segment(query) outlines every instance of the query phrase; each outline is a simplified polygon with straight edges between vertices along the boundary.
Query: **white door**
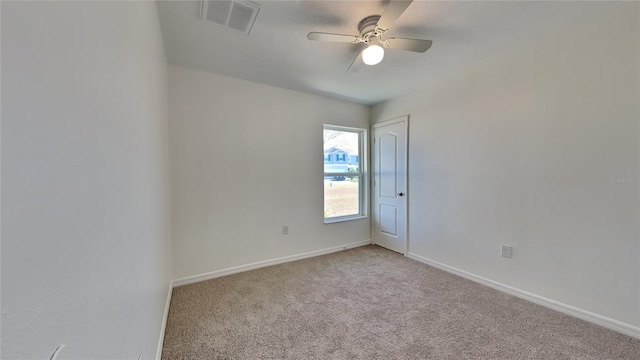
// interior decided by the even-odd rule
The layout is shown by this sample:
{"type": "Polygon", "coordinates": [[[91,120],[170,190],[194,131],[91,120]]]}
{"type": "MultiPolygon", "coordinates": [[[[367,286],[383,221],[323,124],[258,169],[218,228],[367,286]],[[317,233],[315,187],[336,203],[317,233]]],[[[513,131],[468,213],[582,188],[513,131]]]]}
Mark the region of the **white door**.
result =
{"type": "Polygon", "coordinates": [[[374,125],[373,178],[373,200],[374,232],[373,239],[375,244],[403,254],[407,254],[407,147],[408,115],[399,118],[374,125]]]}

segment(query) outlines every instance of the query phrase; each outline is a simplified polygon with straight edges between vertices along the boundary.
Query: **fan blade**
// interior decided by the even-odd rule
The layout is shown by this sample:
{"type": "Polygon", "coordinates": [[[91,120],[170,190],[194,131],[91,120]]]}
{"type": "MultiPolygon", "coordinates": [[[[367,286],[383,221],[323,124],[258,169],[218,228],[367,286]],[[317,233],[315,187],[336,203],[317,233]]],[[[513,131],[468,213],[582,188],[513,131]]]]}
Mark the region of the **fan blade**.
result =
{"type": "Polygon", "coordinates": [[[360,51],[358,55],[354,60],[349,67],[346,72],[349,73],[354,73],[358,71],[363,63],[362,60],[362,51],[360,51]]]}
{"type": "Polygon", "coordinates": [[[351,43],[355,43],[359,41],[359,36],[349,35],[336,34],[326,33],[315,32],[311,32],[307,34],[308,40],[321,41],[336,42],[351,43]]]}
{"type": "Polygon", "coordinates": [[[377,26],[378,27],[384,30],[387,30],[392,27],[392,26],[412,2],[413,1],[395,1],[391,0],[384,12],[378,21],[377,26]]]}
{"type": "Polygon", "coordinates": [[[385,41],[385,47],[387,48],[401,50],[424,53],[432,46],[432,41],[430,40],[415,39],[403,38],[390,38],[385,41]]]}

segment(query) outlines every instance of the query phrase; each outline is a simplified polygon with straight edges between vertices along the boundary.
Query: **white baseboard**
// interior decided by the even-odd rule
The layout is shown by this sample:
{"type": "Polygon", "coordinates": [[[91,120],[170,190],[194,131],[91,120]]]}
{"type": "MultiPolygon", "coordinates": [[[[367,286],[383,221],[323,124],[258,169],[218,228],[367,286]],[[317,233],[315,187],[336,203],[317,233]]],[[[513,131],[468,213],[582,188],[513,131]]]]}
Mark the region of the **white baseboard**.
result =
{"type": "Polygon", "coordinates": [[[279,264],[303,259],[327,254],[366,245],[371,244],[370,239],[361,241],[310,252],[294,255],[268,260],[248,264],[214,271],[196,275],[181,278],[173,281],[173,286],[176,287],[216,278],[242,272],[279,264]]]}
{"type": "Polygon", "coordinates": [[[168,318],[169,309],[171,301],[172,291],[174,286],[172,281],[169,286],[164,312],[159,339],[158,344],[156,355],[156,360],[161,360],[162,354],[163,345],[167,322],[168,318]]]}
{"type": "Polygon", "coordinates": [[[495,281],[427,258],[418,255],[413,253],[407,253],[407,257],[470,280],[509,294],[560,312],[607,328],[635,338],[640,338],[640,327],[635,326],[610,318],[550,299],[495,281]]]}

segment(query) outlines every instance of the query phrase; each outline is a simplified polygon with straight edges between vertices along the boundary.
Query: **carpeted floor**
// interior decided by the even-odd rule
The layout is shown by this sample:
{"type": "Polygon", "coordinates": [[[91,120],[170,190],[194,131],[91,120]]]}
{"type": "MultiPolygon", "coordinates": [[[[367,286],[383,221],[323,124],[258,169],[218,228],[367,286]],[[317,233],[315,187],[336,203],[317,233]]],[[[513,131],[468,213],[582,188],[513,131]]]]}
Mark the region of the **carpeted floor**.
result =
{"type": "Polygon", "coordinates": [[[375,246],[367,246],[337,253],[256,270],[176,288],[173,292],[163,350],[162,359],[470,359],[640,359],[640,341],[545,308],[428,266],[375,246]]]}

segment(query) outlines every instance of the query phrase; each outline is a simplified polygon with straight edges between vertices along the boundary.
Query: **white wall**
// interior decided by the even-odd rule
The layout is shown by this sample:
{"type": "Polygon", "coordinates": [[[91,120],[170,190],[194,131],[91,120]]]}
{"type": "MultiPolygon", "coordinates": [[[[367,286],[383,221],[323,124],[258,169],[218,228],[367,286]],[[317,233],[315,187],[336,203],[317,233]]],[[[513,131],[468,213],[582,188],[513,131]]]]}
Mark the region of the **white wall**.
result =
{"type": "Polygon", "coordinates": [[[609,178],[639,178],[639,161],[639,44],[638,3],[630,3],[615,13],[493,59],[451,78],[425,86],[422,90],[376,106],[372,110],[372,121],[377,122],[410,113],[409,172],[410,252],[527,291],[636,326],[640,325],[639,206],[639,187],[638,183],[609,184],[609,178]],[[514,245],[513,259],[500,258],[498,250],[501,243],[514,245]]]}
{"type": "Polygon", "coordinates": [[[48,359],[58,344],[66,344],[58,359],[136,359],[141,352],[144,359],[155,358],[170,278],[170,254],[168,208],[167,68],[155,4],[150,2],[12,2],[2,1],[2,359],[48,359]]]}
{"type": "Polygon", "coordinates": [[[323,221],[323,140],[322,135],[323,123],[366,128],[369,123],[369,108],[365,106],[188,69],[171,66],[169,74],[171,175],[172,179],[172,227],[174,280],[240,265],[323,249],[369,239],[369,219],[325,225],[323,221]],[[281,227],[286,224],[290,226],[290,235],[283,237],[281,227]]]}

